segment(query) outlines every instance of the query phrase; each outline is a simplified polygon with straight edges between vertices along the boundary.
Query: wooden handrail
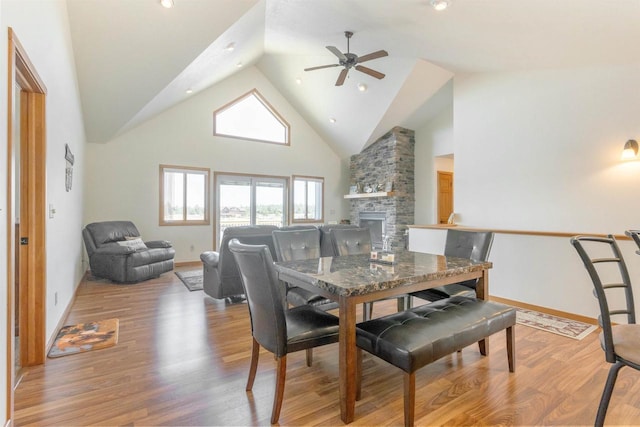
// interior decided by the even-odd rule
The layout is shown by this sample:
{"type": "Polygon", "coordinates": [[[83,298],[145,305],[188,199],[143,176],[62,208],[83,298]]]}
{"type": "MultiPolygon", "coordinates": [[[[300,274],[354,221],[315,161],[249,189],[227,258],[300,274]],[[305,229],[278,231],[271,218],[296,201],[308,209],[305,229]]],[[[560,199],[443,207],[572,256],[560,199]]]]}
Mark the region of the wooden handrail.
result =
{"type": "MultiPolygon", "coordinates": [[[[439,224],[435,224],[433,225],[409,225],[408,228],[423,229],[444,229],[453,228],[464,231],[491,231],[497,234],[509,234],[535,236],[554,237],[570,238],[579,235],[585,235],[601,237],[607,237],[607,234],[595,233],[579,233],[557,232],[539,231],[517,230],[494,229],[470,227],[461,225],[439,224]]],[[[632,240],[625,235],[614,235],[616,240],[632,240]]]]}

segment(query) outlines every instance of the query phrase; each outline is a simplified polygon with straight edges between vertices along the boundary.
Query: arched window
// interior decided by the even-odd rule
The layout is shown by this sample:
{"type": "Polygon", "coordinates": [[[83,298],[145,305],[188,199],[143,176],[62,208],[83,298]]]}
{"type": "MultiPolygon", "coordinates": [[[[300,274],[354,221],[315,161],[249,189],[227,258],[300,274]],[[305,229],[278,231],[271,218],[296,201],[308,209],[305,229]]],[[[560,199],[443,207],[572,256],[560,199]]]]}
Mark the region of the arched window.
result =
{"type": "Polygon", "coordinates": [[[257,90],[253,90],[224,106],[214,112],[214,135],[287,145],[289,145],[290,126],[261,95],[257,90]]]}

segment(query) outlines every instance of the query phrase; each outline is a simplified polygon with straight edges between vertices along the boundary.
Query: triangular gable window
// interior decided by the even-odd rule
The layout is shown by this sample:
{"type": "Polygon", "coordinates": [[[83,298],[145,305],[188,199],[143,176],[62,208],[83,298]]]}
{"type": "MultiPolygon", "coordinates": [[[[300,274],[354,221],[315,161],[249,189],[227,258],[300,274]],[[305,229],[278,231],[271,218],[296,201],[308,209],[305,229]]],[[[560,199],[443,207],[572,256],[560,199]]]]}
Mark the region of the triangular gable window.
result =
{"type": "Polygon", "coordinates": [[[290,126],[261,95],[256,89],[253,90],[214,112],[214,135],[289,145],[289,136],[290,126]]]}

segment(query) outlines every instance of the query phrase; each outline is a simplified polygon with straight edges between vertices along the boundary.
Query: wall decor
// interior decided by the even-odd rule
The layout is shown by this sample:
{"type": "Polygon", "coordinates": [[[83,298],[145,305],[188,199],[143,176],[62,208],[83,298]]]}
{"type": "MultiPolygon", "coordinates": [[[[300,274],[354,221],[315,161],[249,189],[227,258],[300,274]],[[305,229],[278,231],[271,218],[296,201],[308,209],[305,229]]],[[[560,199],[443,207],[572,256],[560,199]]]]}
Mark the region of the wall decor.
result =
{"type": "Polygon", "coordinates": [[[72,177],[73,171],[74,157],[70,149],[68,144],[65,144],[65,157],[66,161],[65,178],[65,188],[68,193],[72,187],[72,177]]]}

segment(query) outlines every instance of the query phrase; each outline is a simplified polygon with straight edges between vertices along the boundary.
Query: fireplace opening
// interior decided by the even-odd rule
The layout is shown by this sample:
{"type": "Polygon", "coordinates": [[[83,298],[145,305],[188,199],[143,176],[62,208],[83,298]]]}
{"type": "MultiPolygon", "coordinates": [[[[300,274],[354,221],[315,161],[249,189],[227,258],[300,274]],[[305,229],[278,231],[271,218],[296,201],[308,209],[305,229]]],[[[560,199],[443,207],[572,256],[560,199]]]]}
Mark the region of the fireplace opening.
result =
{"type": "Polygon", "coordinates": [[[359,226],[369,228],[371,235],[371,239],[373,248],[379,250],[383,248],[383,237],[386,231],[386,212],[374,212],[368,211],[359,213],[359,226]]]}

